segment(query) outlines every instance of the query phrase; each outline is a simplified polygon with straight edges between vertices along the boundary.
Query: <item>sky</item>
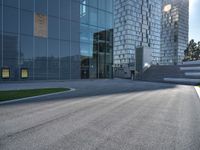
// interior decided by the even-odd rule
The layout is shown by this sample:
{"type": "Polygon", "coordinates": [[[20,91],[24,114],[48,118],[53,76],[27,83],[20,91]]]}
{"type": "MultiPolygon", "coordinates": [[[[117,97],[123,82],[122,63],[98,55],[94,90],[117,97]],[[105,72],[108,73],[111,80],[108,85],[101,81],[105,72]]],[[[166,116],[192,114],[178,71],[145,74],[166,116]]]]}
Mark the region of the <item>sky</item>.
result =
{"type": "Polygon", "coordinates": [[[193,39],[197,42],[198,41],[200,41],[200,0],[189,0],[190,2],[190,14],[189,19],[190,17],[189,21],[190,19],[189,24],[189,40],[193,39]]]}

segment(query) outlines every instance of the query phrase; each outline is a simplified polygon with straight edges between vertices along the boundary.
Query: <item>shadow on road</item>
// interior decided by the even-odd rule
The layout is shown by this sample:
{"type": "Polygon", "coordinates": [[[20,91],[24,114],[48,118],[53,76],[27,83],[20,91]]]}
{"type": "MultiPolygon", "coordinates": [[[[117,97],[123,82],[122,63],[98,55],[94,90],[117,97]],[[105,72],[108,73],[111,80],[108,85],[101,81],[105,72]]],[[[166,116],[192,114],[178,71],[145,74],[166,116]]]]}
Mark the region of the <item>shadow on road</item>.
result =
{"type": "MultiPolygon", "coordinates": [[[[157,90],[159,92],[160,90],[164,90],[174,88],[178,85],[172,84],[163,83],[145,82],[128,80],[116,79],[111,80],[107,79],[105,80],[83,80],[73,81],[57,82],[53,82],[43,83],[44,85],[40,87],[68,87],[76,89],[75,91],[64,93],[57,95],[47,96],[39,98],[30,98],[27,100],[20,101],[6,104],[2,104],[1,106],[10,105],[21,105],[29,103],[36,103],[57,101],[77,100],[81,100],[79,99],[88,97],[97,96],[103,96],[115,94],[121,94],[132,93],[149,91],[153,91],[157,90]]],[[[26,84],[25,85],[24,83],[25,87],[30,85],[30,83],[26,84]]],[[[31,83],[32,85],[35,84],[40,84],[38,83],[31,83]]]]}

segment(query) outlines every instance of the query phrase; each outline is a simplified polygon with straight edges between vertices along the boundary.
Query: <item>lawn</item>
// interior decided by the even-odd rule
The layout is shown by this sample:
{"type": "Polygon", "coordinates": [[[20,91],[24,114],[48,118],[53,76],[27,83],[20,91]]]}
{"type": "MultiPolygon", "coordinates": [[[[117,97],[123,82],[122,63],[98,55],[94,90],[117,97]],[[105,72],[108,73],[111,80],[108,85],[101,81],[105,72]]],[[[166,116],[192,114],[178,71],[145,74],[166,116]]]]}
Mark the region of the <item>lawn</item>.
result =
{"type": "Polygon", "coordinates": [[[62,88],[45,88],[41,89],[34,89],[20,90],[4,91],[0,91],[0,101],[4,101],[9,100],[17,99],[29,97],[42,95],[47,94],[55,93],[59,92],[63,92],[68,90],[70,89],[62,88]]]}

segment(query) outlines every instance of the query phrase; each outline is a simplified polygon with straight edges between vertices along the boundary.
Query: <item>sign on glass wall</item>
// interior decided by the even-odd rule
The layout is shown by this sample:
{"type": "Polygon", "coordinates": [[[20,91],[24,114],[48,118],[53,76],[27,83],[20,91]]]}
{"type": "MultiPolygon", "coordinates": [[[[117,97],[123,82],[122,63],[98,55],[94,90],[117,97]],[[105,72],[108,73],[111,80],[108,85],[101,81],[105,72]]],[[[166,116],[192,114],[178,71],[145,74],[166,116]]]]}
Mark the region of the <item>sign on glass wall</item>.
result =
{"type": "Polygon", "coordinates": [[[47,19],[47,16],[43,14],[39,13],[35,13],[34,16],[34,21],[35,19],[34,24],[34,35],[38,37],[45,37],[45,39],[48,35],[47,19]]]}
{"type": "Polygon", "coordinates": [[[28,69],[26,68],[21,68],[21,78],[24,79],[28,78],[29,74],[28,76],[28,69]]]}
{"type": "Polygon", "coordinates": [[[8,68],[2,68],[1,73],[3,79],[9,79],[10,77],[10,69],[8,68]]]}

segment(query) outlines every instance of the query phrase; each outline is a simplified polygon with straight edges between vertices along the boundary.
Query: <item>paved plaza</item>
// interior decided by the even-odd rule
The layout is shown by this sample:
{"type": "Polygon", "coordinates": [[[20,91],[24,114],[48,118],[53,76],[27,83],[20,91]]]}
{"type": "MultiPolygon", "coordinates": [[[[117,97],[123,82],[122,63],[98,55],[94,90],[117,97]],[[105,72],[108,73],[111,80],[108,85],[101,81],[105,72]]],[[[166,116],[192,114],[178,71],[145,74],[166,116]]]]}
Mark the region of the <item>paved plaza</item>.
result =
{"type": "Polygon", "coordinates": [[[43,150],[47,149],[52,150],[196,150],[200,149],[200,101],[196,92],[193,86],[178,85],[172,84],[162,83],[140,82],[128,80],[114,79],[112,80],[106,79],[104,80],[80,80],[57,82],[42,82],[16,83],[0,83],[0,90],[9,90],[29,88],[64,87],[68,87],[76,90],[67,93],[39,98],[33,98],[23,101],[14,102],[6,104],[0,104],[0,150],[43,150]]]}

